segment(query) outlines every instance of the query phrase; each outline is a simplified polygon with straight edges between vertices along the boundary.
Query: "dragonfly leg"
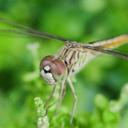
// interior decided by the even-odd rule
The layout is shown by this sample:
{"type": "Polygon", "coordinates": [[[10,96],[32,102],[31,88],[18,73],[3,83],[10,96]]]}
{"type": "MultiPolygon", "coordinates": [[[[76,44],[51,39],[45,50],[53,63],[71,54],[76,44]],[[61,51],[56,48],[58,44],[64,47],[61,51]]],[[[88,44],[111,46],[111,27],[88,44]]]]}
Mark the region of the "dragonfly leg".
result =
{"type": "Polygon", "coordinates": [[[77,104],[77,96],[75,91],[74,86],[70,78],[68,78],[68,82],[72,92],[74,100],[73,102],[73,106],[72,110],[70,123],[72,124],[74,116],[76,110],[77,104]]]}
{"type": "Polygon", "coordinates": [[[58,85],[55,84],[50,95],[46,101],[44,107],[46,111],[46,115],[48,111],[48,109],[52,106],[48,104],[50,103],[50,102],[53,97],[54,93],[55,93],[56,87],[58,85]]]}
{"type": "Polygon", "coordinates": [[[59,96],[57,105],[57,109],[58,111],[61,106],[62,101],[65,95],[66,90],[66,86],[67,74],[62,81],[61,83],[59,96]]]}

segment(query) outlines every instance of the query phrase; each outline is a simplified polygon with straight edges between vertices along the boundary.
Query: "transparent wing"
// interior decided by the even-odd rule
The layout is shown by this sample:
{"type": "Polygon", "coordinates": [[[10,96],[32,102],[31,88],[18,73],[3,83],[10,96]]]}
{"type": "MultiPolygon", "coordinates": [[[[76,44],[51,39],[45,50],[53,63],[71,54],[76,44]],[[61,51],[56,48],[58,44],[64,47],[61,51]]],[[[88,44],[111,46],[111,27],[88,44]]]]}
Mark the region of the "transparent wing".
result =
{"type": "Polygon", "coordinates": [[[5,29],[7,28],[3,29],[5,28],[0,29],[1,32],[7,32],[19,34],[32,36],[35,37],[44,38],[53,39],[65,42],[68,41],[69,41],[69,40],[62,37],[61,37],[54,35],[44,32],[41,32],[29,27],[27,27],[27,26],[16,23],[16,22],[1,18],[0,19],[0,23],[4,23],[9,25],[15,28],[11,29],[5,29]]]}
{"type": "Polygon", "coordinates": [[[91,45],[93,46],[105,48],[109,48],[112,49],[120,46],[121,45],[126,44],[124,43],[128,43],[128,35],[121,35],[110,39],[108,39],[101,41],[96,41],[91,45]]]}
{"type": "Polygon", "coordinates": [[[119,36],[109,39],[101,41],[94,42],[94,43],[89,45],[85,45],[82,47],[86,48],[100,52],[112,55],[120,58],[128,60],[128,54],[122,53],[116,50],[111,50],[118,47],[123,44],[128,43],[128,35],[121,35],[119,36]]]}
{"type": "MultiPolygon", "coordinates": [[[[88,45],[82,45],[83,48],[92,50],[97,51],[99,52],[108,54],[116,56],[120,58],[128,60],[128,54],[125,54],[118,51],[112,50],[111,49],[119,46],[127,42],[128,42],[128,35],[123,35],[116,37],[112,39],[100,41],[96,42],[91,45],[92,44],[88,45]]],[[[0,23],[4,23],[9,25],[15,28],[12,29],[0,28],[0,31],[3,32],[7,32],[19,34],[27,36],[27,35],[40,38],[45,38],[58,40],[64,42],[65,44],[68,43],[74,43],[74,41],[67,39],[65,39],[65,38],[50,34],[45,32],[41,32],[33,29],[29,27],[16,23],[16,22],[1,18],[0,19],[0,23]]],[[[77,43],[76,41],[75,43],[77,43]]]]}
{"type": "Polygon", "coordinates": [[[128,54],[123,53],[115,50],[108,49],[102,48],[104,47],[93,46],[89,46],[85,45],[87,46],[83,46],[83,48],[92,50],[96,51],[107,54],[112,55],[118,57],[122,59],[128,60],[128,54]]]}

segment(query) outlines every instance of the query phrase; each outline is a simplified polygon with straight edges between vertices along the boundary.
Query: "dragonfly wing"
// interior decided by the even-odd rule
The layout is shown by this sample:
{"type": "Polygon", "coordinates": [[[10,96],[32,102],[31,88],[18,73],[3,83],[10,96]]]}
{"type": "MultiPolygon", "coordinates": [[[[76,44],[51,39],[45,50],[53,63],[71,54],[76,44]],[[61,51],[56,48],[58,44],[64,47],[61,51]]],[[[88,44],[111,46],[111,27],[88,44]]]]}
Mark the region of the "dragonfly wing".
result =
{"type": "Polygon", "coordinates": [[[85,45],[83,45],[83,48],[87,49],[85,48],[89,49],[103,53],[109,54],[123,59],[128,60],[128,54],[122,53],[116,50],[111,50],[118,47],[119,47],[119,46],[124,44],[128,42],[128,35],[122,35],[118,36],[114,38],[106,40],[94,42],[93,44],[85,45]]]}
{"type": "Polygon", "coordinates": [[[92,46],[105,48],[109,48],[110,49],[119,47],[119,46],[124,44],[127,43],[128,43],[128,35],[127,34],[125,35],[121,35],[114,38],[109,39],[101,41],[94,42],[92,45],[92,46]]]}
{"type": "MultiPolygon", "coordinates": [[[[110,39],[102,41],[95,42],[94,44],[87,45],[83,46],[83,48],[88,49],[89,49],[100,52],[113,55],[121,58],[126,59],[128,58],[128,55],[121,53],[120,53],[116,51],[113,51],[110,49],[118,47],[123,44],[127,42],[128,42],[128,35],[123,35],[110,39]]],[[[1,18],[0,19],[0,23],[4,23],[9,25],[15,28],[16,29],[0,29],[1,32],[7,32],[19,34],[26,35],[27,37],[27,35],[40,38],[46,38],[53,39],[57,40],[62,41],[66,44],[67,43],[72,43],[73,41],[66,39],[62,37],[57,36],[47,33],[38,31],[23,25],[16,23],[16,22],[1,18]]]]}
{"type": "Polygon", "coordinates": [[[99,46],[100,47],[96,46],[92,46],[87,45],[83,46],[84,49],[88,49],[93,50],[93,51],[107,54],[112,55],[118,57],[122,59],[128,60],[128,54],[123,53],[116,50],[107,49],[99,46]]]}
{"type": "Polygon", "coordinates": [[[9,32],[18,34],[22,34],[25,35],[25,34],[30,36],[44,38],[53,39],[57,40],[62,41],[65,43],[67,42],[65,41],[71,41],[67,39],[65,39],[65,38],[50,34],[45,32],[41,32],[29,27],[27,27],[27,26],[16,23],[16,22],[1,18],[0,19],[0,23],[4,23],[8,25],[9,25],[15,29],[0,29],[0,31],[5,32],[9,32]]]}

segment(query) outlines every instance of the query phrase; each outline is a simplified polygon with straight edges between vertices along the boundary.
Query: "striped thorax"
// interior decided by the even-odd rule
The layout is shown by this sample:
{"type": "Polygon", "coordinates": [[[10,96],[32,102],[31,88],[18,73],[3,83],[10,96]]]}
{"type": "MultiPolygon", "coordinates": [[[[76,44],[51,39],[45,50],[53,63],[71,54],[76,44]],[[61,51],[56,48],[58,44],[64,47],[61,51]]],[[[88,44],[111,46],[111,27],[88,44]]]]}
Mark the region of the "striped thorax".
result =
{"type": "Polygon", "coordinates": [[[97,53],[91,50],[87,49],[83,49],[82,44],[73,42],[71,43],[67,43],[62,49],[58,55],[57,58],[63,60],[63,61],[65,64],[67,68],[69,74],[72,75],[80,71],[86,64],[87,63],[93,58],[97,55],[97,53]]]}

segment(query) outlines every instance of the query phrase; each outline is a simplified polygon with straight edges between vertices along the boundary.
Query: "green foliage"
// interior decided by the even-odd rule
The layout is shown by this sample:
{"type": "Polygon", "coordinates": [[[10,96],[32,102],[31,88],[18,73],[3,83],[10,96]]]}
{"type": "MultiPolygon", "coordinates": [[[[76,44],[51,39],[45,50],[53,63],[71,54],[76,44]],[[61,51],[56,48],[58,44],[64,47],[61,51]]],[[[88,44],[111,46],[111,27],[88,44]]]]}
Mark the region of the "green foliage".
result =
{"type": "MultiPolygon", "coordinates": [[[[79,73],[74,80],[76,91],[77,91],[78,99],[77,111],[72,125],[70,123],[70,114],[72,106],[72,96],[67,85],[67,92],[61,107],[56,112],[56,102],[58,94],[58,89],[51,103],[55,104],[49,109],[48,115],[45,115],[44,103],[50,94],[53,86],[49,86],[39,77],[39,63],[42,58],[47,55],[54,54],[62,47],[62,43],[52,40],[47,40],[23,36],[16,35],[11,33],[4,33],[0,31],[0,127],[3,128],[34,128],[41,123],[44,122],[44,127],[57,128],[68,128],[72,127],[77,128],[128,128],[128,103],[127,99],[128,95],[128,85],[126,84],[128,81],[128,62],[111,56],[104,55],[94,60],[79,73]]],[[[25,1],[27,0],[0,0],[0,17],[10,18],[19,23],[24,24],[42,31],[44,31],[82,42],[86,42],[108,38],[122,34],[127,33],[128,27],[127,22],[128,10],[127,12],[128,0],[107,0],[109,1],[101,0],[66,0],[62,1],[52,0],[32,0],[25,1]]],[[[121,52],[122,51],[128,52],[128,48],[126,44],[125,46],[120,47],[121,52]]],[[[0,22],[0,28],[13,28],[11,27],[0,22]]]]}

